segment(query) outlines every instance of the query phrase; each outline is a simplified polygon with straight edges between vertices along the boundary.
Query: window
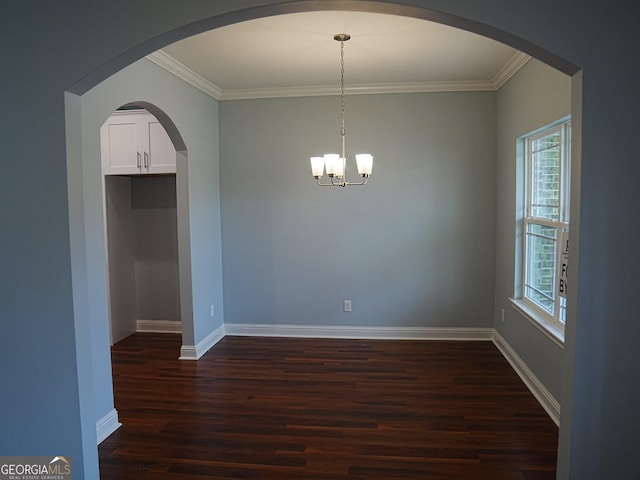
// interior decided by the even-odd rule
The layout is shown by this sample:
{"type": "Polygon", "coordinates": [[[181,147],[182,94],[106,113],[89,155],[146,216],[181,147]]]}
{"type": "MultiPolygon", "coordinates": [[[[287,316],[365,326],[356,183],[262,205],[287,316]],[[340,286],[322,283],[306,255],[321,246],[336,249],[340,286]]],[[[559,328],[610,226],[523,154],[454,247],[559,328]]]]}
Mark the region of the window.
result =
{"type": "Polygon", "coordinates": [[[564,262],[559,262],[568,238],[569,224],[570,154],[570,144],[571,126],[570,121],[564,121],[524,138],[525,164],[525,207],[522,228],[524,242],[522,264],[523,277],[522,284],[522,301],[546,321],[563,332],[566,316],[566,269],[562,271],[564,262]]]}

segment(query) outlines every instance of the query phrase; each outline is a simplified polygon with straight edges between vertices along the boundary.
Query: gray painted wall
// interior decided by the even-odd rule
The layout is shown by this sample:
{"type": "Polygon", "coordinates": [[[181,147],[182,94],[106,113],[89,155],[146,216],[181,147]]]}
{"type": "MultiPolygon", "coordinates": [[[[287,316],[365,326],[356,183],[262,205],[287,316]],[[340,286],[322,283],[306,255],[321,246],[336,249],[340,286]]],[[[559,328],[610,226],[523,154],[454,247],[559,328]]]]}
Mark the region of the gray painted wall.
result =
{"type": "Polygon", "coordinates": [[[106,229],[108,260],[108,288],[109,320],[111,345],[134,333],[136,329],[137,309],[137,300],[135,274],[135,259],[136,241],[134,217],[132,208],[131,183],[131,178],[126,176],[110,176],[104,178],[106,229]]]}
{"type": "MultiPolygon", "coordinates": [[[[13,2],[0,17],[0,62],[8,67],[2,70],[0,97],[11,118],[0,131],[3,174],[0,178],[0,376],[7,387],[0,398],[0,407],[6,412],[0,437],[0,450],[6,455],[56,451],[73,457],[78,478],[96,478],[98,470],[95,436],[96,403],[92,378],[96,351],[89,311],[102,301],[92,294],[90,283],[96,274],[90,266],[86,240],[94,234],[84,222],[82,127],[81,94],[124,66],[173,41],[210,28],[255,17],[316,8],[355,8],[419,16],[456,25],[495,37],[562,68],[574,77],[572,111],[583,113],[573,127],[580,188],[580,202],[572,202],[572,219],[571,289],[576,303],[570,303],[565,355],[566,377],[560,433],[559,478],[577,480],[630,477],[636,470],[635,453],[639,448],[637,402],[640,395],[640,380],[635,369],[640,359],[637,343],[640,334],[638,285],[640,224],[631,221],[640,202],[640,164],[637,160],[637,113],[640,106],[640,64],[631,59],[629,45],[638,44],[637,5],[626,2],[574,2],[551,0],[508,2],[497,0],[411,0],[406,8],[396,0],[382,4],[367,1],[283,2],[271,0],[163,1],[57,2],[13,2]],[[47,395],[34,395],[34,385],[47,395]]],[[[217,165],[193,170],[196,186],[215,185],[217,165]]],[[[215,221],[202,210],[194,219],[211,222],[205,233],[215,233],[215,221]]],[[[206,187],[202,195],[190,199],[216,204],[215,195],[206,187]]],[[[191,247],[206,246],[216,255],[206,234],[191,247]]],[[[122,101],[102,106],[101,121],[122,101]]],[[[198,272],[212,271],[216,261],[209,261],[198,272]]],[[[206,142],[217,135],[211,131],[199,141],[206,142]]],[[[172,115],[181,109],[172,103],[172,115]]],[[[210,101],[200,95],[199,104],[210,101]]]]}
{"type": "Polygon", "coordinates": [[[563,366],[563,349],[551,340],[513,308],[509,299],[521,295],[515,288],[520,279],[516,273],[516,248],[521,239],[516,237],[517,218],[521,218],[523,202],[522,167],[517,168],[516,155],[516,139],[571,113],[571,79],[566,75],[536,60],[532,59],[497,92],[497,219],[496,242],[496,276],[494,326],[557,400],[561,399],[563,366]],[[505,310],[505,322],[501,322],[501,309],[505,310]]]}
{"type": "Polygon", "coordinates": [[[180,321],[180,291],[179,287],[176,184],[175,175],[152,175],[132,177],[132,203],[135,231],[135,272],[137,299],[137,319],[146,320],[161,320],[180,321]]]}
{"type": "Polygon", "coordinates": [[[428,327],[492,327],[495,237],[495,94],[491,92],[465,93],[348,96],[347,101],[347,147],[352,175],[355,169],[354,154],[365,151],[374,155],[373,174],[365,187],[323,188],[316,186],[310,170],[309,156],[340,150],[338,98],[326,97],[221,102],[220,109],[223,238],[226,323],[428,327]],[[352,299],[352,313],[342,312],[343,299],[352,299]]]}

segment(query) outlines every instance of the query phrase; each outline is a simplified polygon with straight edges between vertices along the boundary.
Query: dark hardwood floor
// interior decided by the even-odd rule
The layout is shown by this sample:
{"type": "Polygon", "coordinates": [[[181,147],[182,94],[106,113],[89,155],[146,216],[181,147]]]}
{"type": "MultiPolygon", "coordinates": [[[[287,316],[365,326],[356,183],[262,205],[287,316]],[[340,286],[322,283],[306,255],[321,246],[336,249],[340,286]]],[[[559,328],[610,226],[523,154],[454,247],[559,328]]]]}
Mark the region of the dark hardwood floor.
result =
{"type": "Polygon", "coordinates": [[[100,470],[102,480],[158,478],[177,479],[377,480],[398,479],[509,480],[554,480],[558,429],[491,342],[391,341],[226,337],[198,361],[177,361],[181,336],[166,334],[135,334],[112,348],[116,408],[123,426],[99,446],[100,470]]]}

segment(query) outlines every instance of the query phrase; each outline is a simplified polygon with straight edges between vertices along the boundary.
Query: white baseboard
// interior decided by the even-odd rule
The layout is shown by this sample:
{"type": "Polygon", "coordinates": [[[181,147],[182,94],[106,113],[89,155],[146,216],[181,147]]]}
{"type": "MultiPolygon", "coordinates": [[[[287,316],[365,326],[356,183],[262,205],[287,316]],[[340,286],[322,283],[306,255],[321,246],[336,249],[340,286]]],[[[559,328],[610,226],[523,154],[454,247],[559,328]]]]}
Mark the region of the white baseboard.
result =
{"type": "Polygon", "coordinates": [[[559,426],[560,412],[560,404],[550,392],[546,388],[524,362],[499,333],[496,330],[493,337],[493,342],[502,354],[515,370],[518,375],[548,414],[557,426],[559,426]]]}
{"type": "Polygon", "coordinates": [[[267,336],[316,338],[381,339],[430,340],[482,340],[487,341],[492,339],[494,328],[448,328],[426,327],[373,327],[351,326],[321,326],[246,324],[228,324],[224,326],[226,335],[251,336],[267,336]]]}
{"type": "Polygon", "coordinates": [[[102,443],[105,439],[119,428],[122,424],[118,420],[118,413],[115,408],[101,418],[96,422],[97,444],[102,443]]]}
{"type": "Polygon", "coordinates": [[[136,332],[153,333],[182,333],[182,325],[180,321],[162,320],[140,320],[140,319],[136,321],[136,332]]]}
{"type": "Polygon", "coordinates": [[[225,336],[225,325],[220,325],[217,329],[212,332],[195,346],[186,345],[182,345],[179,360],[197,360],[203,355],[225,336]]]}

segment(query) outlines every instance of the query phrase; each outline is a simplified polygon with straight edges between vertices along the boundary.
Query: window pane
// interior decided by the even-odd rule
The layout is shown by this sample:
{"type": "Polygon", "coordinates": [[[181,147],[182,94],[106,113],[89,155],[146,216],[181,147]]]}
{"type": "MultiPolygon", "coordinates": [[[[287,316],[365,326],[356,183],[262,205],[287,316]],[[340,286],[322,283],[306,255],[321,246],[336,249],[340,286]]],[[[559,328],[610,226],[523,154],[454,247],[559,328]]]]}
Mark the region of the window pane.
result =
{"type": "Polygon", "coordinates": [[[550,148],[556,147],[560,141],[560,131],[558,130],[546,135],[535,139],[531,141],[532,148],[532,152],[536,152],[550,148]]]}
{"type": "Polygon", "coordinates": [[[562,173],[563,181],[563,189],[561,201],[563,211],[561,220],[568,223],[570,216],[570,188],[571,166],[571,124],[567,124],[565,129],[564,152],[564,160],[562,164],[563,174],[562,173]]]}
{"type": "Polygon", "coordinates": [[[560,212],[559,208],[560,196],[560,163],[561,159],[560,146],[560,135],[559,131],[531,141],[531,195],[530,216],[558,221],[560,212]]]}
{"type": "Polygon", "coordinates": [[[560,299],[560,310],[559,321],[564,325],[566,322],[566,306],[567,302],[566,298],[562,297],[560,299]]]}
{"type": "Polygon", "coordinates": [[[554,294],[556,262],[557,229],[553,227],[531,223],[527,223],[526,234],[526,270],[525,295],[552,315],[554,311],[554,294]]]}

